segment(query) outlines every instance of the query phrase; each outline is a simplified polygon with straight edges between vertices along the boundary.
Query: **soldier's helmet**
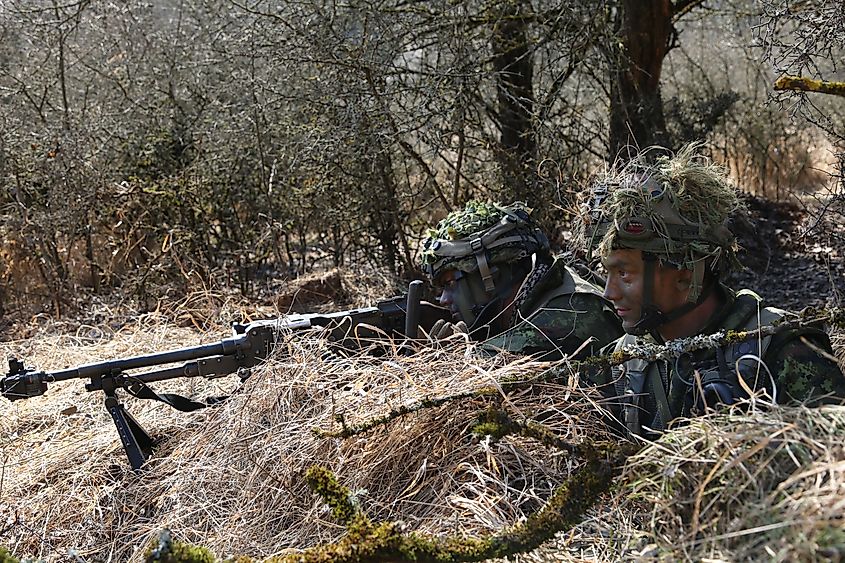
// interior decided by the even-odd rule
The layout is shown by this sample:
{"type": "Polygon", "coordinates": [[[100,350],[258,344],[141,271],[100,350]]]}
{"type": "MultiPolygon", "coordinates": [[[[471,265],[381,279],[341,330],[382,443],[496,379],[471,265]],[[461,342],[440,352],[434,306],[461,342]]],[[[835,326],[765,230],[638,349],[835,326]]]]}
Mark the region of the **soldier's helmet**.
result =
{"type": "Polygon", "coordinates": [[[429,229],[422,245],[420,256],[422,270],[434,284],[445,271],[454,270],[463,274],[466,281],[466,302],[462,303],[461,311],[465,321],[471,326],[479,317],[480,308],[500,298],[514,280],[512,267],[539,252],[548,252],[549,242],[546,236],[530,217],[530,209],[520,201],[506,206],[501,204],[469,201],[464,208],[450,213],[433,228],[429,229]]]}
{"type": "Polygon", "coordinates": [[[728,218],[740,205],[736,189],[727,179],[724,169],[697,152],[701,145],[691,143],[673,155],[658,156],[652,163],[645,152],[620,168],[606,172],[595,184],[581,215],[580,233],[589,257],[596,252],[604,258],[614,249],[638,249],[656,256],[665,264],[694,271],[689,301],[699,299],[706,269],[720,278],[738,267],[736,238],[727,226],[728,218]]]}

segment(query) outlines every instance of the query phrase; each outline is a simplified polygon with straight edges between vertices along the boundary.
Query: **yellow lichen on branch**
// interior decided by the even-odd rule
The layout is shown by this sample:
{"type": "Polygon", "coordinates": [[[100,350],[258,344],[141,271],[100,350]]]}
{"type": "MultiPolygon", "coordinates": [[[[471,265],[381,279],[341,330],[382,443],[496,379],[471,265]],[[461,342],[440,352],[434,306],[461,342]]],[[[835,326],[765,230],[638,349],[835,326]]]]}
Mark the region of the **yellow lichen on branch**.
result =
{"type": "MultiPolygon", "coordinates": [[[[543,508],[520,523],[499,533],[483,537],[437,537],[413,531],[404,531],[404,524],[397,522],[374,523],[362,512],[354,508],[347,489],[339,484],[333,474],[321,467],[312,467],[308,472],[307,481],[346,524],[347,534],[337,542],[309,548],[300,552],[268,558],[263,563],[373,563],[384,562],[447,563],[474,562],[528,552],[551,538],[559,531],[568,529],[580,522],[584,514],[611,485],[618,475],[626,457],[633,453],[623,446],[612,446],[606,449],[596,448],[595,459],[588,460],[585,465],[556,490],[543,508]]],[[[158,545],[148,548],[144,563],[213,563],[217,561],[207,549],[172,540],[168,530],[160,534],[158,545]]],[[[224,563],[254,563],[258,560],[243,556],[235,559],[226,559],[224,563]]]]}
{"type": "Polygon", "coordinates": [[[783,75],[774,83],[774,90],[786,90],[803,91],[845,96],[845,82],[839,81],[826,81],[803,77],[787,75],[783,75]]]}

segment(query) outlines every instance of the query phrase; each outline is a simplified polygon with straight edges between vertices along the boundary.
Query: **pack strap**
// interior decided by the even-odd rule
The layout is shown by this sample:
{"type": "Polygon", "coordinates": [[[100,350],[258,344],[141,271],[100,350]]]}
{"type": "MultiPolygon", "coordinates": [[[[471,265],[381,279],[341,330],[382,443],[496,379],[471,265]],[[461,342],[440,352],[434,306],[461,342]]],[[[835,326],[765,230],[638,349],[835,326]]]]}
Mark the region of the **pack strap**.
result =
{"type": "Polygon", "coordinates": [[[663,428],[658,428],[654,430],[663,430],[668,423],[673,419],[668,401],[665,387],[661,376],[659,367],[655,366],[658,369],[648,369],[648,375],[649,381],[653,390],[654,396],[661,419],[663,428]]]}
{"type": "Polygon", "coordinates": [[[631,435],[642,436],[642,431],[641,415],[642,407],[642,400],[645,378],[645,373],[641,370],[632,369],[625,372],[625,379],[624,392],[621,398],[623,409],[623,421],[628,431],[631,435]]]}

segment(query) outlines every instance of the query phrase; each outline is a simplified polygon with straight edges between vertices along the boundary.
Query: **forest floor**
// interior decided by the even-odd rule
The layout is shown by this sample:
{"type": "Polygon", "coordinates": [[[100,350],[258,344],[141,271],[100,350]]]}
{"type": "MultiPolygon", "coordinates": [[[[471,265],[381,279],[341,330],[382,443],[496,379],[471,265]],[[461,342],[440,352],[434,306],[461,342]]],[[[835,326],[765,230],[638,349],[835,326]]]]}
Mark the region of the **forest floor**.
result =
{"type": "MultiPolygon", "coordinates": [[[[845,296],[845,249],[826,241],[822,241],[800,234],[810,219],[806,210],[794,202],[776,202],[749,196],[746,201],[750,217],[748,221],[735,226],[741,247],[739,259],[746,267],[745,271],[731,276],[727,283],[736,289],[745,288],[754,290],[763,297],[767,304],[796,311],[806,307],[842,306],[845,296]]],[[[845,233],[845,225],[839,225],[840,230],[845,233]]]]}

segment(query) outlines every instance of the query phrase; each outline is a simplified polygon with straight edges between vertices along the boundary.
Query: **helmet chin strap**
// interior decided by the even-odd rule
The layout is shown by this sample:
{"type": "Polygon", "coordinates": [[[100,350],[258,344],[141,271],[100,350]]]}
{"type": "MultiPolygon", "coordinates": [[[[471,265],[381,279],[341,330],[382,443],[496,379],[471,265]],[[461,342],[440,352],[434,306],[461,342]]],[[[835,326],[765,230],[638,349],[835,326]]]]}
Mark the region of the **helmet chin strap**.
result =
{"type": "Polygon", "coordinates": [[[476,305],[473,309],[475,319],[472,324],[468,327],[468,333],[478,339],[483,340],[492,336],[492,323],[502,312],[502,304],[505,296],[497,295],[485,304],[476,305]]]}
{"type": "Polygon", "coordinates": [[[712,290],[714,283],[707,284],[701,291],[697,299],[692,302],[687,302],[667,313],[660,310],[653,302],[653,294],[654,278],[658,263],[657,256],[649,252],[643,252],[644,268],[643,293],[640,318],[634,325],[626,329],[627,333],[636,336],[642,336],[649,333],[658,341],[663,341],[658,332],[658,328],[683,316],[697,307],[708,297],[712,290]]]}

